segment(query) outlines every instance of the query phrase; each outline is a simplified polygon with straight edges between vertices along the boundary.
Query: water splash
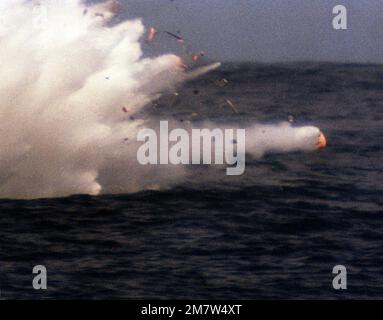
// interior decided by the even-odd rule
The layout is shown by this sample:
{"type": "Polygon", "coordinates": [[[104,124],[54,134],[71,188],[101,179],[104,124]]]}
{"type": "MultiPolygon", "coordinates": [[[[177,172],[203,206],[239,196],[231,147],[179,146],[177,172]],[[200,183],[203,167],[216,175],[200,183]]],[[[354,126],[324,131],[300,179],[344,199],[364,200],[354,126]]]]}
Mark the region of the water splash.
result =
{"type": "Polygon", "coordinates": [[[22,198],[64,196],[77,193],[98,194],[103,188],[98,180],[100,171],[105,170],[112,157],[129,157],[125,149],[121,150],[121,141],[125,138],[133,138],[140,121],[127,121],[130,115],[135,113],[165,90],[170,88],[182,79],[183,71],[179,64],[179,58],[173,55],[166,55],[153,59],[143,59],[139,41],[144,32],[144,26],[140,20],[126,21],[114,26],[106,25],[114,15],[109,9],[110,2],[92,7],[86,7],[76,0],[62,1],[38,1],[40,9],[36,15],[36,2],[12,1],[2,2],[1,8],[6,14],[0,34],[0,58],[3,62],[0,71],[1,80],[0,87],[0,197],[22,198]],[[124,106],[126,113],[120,112],[124,106]]]}

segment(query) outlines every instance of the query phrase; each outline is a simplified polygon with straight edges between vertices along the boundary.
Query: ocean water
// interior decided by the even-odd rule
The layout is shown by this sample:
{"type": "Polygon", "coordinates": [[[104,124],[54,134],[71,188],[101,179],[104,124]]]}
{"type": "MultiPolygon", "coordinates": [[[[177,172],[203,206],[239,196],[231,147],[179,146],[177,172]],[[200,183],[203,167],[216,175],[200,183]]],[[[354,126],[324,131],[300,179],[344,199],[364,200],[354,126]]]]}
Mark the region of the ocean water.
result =
{"type": "Polygon", "coordinates": [[[312,124],[321,128],[328,140],[328,148],[320,152],[267,155],[261,159],[247,158],[245,175],[238,177],[227,177],[222,168],[190,168],[190,178],[169,189],[136,193],[93,197],[80,195],[67,198],[26,201],[0,200],[0,299],[169,299],[314,299],[383,298],[383,148],[383,66],[375,65],[301,63],[273,65],[249,64],[225,64],[222,69],[184,86],[177,96],[167,95],[159,103],[148,106],[144,116],[165,120],[172,116],[181,122],[210,120],[219,123],[245,125],[251,123],[278,123],[293,115],[296,125],[312,124]],[[32,267],[44,264],[48,270],[48,291],[32,290],[32,267]],[[348,290],[336,291],[332,286],[334,265],[345,265],[348,272],[348,290]],[[239,109],[238,115],[224,102],[229,98],[239,109]],[[225,85],[218,81],[224,78],[230,82],[225,85]]]}

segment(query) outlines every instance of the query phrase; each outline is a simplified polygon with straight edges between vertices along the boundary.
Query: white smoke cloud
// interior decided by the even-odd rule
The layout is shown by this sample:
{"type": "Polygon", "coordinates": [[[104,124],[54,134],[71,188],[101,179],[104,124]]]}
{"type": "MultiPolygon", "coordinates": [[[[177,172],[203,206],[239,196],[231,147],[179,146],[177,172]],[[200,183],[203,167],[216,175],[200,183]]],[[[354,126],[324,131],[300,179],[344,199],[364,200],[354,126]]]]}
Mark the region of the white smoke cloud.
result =
{"type": "MultiPolygon", "coordinates": [[[[139,40],[145,31],[141,20],[126,21],[112,26],[107,23],[114,13],[109,2],[91,7],[83,5],[79,0],[47,0],[43,1],[1,0],[0,39],[0,79],[0,198],[13,198],[61,197],[76,194],[87,194],[96,195],[102,192],[132,192],[150,188],[159,188],[178,181],[185,175],[183,167],[161,167],[139,166],[136,157],[137,144],[136,140],[137,130],[146,124],[141,120],[130,121],[130,116],[136,113],[151,101],[180,82],[208,71],[218,64],[186,76],[176,55],[164,55],[154,59],[143,58],[139,40]]],[[[285,128],[270,128],[267,138],[257,129],[252,129],[251,134],[254,138],[250,147],[251,153],[260,156],[267,151],[285,151],[309,149],[298,132],[285,128]]]]}
{"type": "MultiPolygon", "coordinates": [[[[110,3],[87,8],[77,0],[63,1],[1,1],[3,19],[0,40],[1,77],[0,88],[0,197],[25,198],[63,196],[77,193],[98,194],[102,189],[99,180],[100,171],[104,170],[113,157],[135,158],[129,156],[128,148],[122,142],[126,138],[133,140],[139,121],[127,121],[130,115],[135,113],[162,91],[172,86],[178,81],[182,71],[179,65],[179,58],[173,55],[165,55],[155,59],[143,59],[141,49],[138,41],[145,29],[140,20],[127,21],[115,26],[105,26],[112,13],[108,10],[110,3]],[[126,113],[122,112],[121,108],[126,108],[126,113]]],[[[124,170],[130,170],[128,161],[124,170]]]]}

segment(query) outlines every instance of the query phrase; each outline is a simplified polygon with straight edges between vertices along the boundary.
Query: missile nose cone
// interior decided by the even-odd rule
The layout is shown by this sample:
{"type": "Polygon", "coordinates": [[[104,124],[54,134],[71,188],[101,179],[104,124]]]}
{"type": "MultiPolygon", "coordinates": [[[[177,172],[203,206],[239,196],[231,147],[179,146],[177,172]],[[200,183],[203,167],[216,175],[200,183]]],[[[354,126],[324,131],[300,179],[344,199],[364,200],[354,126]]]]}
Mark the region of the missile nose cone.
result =
{"type": "Polygon", "coordinates": [[[327,141],[325,136],[321,131],[320,134],[317,146],[318,149],[324,149],[327,145],[327,141]]]}

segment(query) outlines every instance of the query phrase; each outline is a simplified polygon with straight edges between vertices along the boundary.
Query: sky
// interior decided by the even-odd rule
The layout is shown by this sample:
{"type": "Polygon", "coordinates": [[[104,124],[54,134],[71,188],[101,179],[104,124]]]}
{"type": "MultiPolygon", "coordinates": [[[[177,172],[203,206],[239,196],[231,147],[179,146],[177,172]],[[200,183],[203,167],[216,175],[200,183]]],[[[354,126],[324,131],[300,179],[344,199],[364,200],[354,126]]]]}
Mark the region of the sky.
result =
{"type": "Polygon", "coordinates": [[[378,63],[383,63],[383,0],[240,0],[120,0],[124,5],[124,14],[130,17],[141,17],[146,26],[155,26],[159,29],[175,32],[179,30],[195,50],[203,50],[211,59],[226,61],[252,61],[269,62],[292,61],[320,61],[378,63]],[[348,30],[334,30],[332,24],[334,16],[333,7],[340,4],[347,8],[348,18],[348,30]]]}

